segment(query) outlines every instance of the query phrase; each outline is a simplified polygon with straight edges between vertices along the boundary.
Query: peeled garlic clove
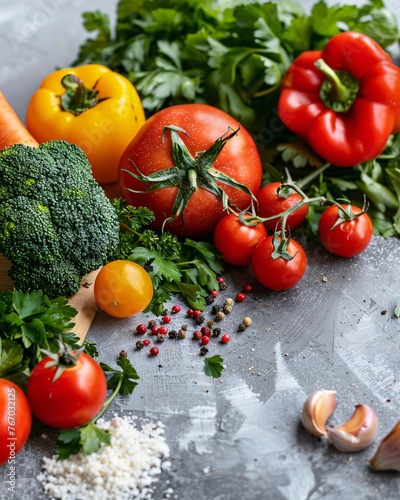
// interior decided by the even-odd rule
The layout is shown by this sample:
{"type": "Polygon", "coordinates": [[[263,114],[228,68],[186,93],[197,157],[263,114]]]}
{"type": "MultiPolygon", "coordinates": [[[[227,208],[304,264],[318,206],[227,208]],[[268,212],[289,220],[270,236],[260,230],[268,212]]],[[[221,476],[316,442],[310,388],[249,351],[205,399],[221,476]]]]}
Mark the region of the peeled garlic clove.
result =
{"type": "Polygon", "coordinates": [[[372,470],[376,471],[389,470],[400,471],[400,420],[389,433],[381,442],[374,456],[369,460],[372,470]]]}
{"type": "Polygon", "coordinates": [[[360,451],[368,447],[373,441],[376,435],[378,426],[378,420],[375,411],[367,405],[360,404],[355,406],[355,411],[349,420],[345,423],[336,427],[331,427],[327,429],[328,436],[332,444],[341,451],[346,452],[355,452],[360,451]]]}
{"type": "Polygon", "coordinates": [[[327,390],[317,390],[310,394],[303,407],[301,418],[301,422],[306,430],[313,435],[318,437],[327,435],[326,434],[325,426],[328,419],[332,414],[336,407],[337,403],[335,395],[337,391],[327,390]]]}

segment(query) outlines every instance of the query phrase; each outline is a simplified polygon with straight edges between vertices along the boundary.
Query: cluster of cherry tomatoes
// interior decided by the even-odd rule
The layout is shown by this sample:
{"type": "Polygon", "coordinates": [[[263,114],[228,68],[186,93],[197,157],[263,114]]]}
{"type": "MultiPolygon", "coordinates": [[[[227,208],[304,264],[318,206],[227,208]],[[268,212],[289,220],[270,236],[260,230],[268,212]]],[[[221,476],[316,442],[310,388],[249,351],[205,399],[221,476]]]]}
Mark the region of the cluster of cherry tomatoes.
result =
{"type": "MultiPolygon", "coordinates": [[[[253,222],[245,224],[240,214],[231,213],[223,217],[216,226],[214,233],[214,243],[227,263],[237,266],[246,266],[250,265],[255,279],[265,287],[272,290],[285,290],[294,286],[304,275],[307,265],[306,253],[300,244],[288,236],[280,234],[282,214],[288,214],[285,223],[286,230],[290,231],[301,225],[307,216],[309,205],[298,192],[294,191],[282,196],[279,190],[283,188],[280,181],[266,185],[259,190],[257,197],[256,213],[258,220],[250,214],[244,214],[244,218],[248,217],[253,222]]],[[[330,252],[341,257],[350,257],[360,254],[368,245],[373,235],[373,226],[368,214],[357,206],[333,203],[325,209],[319,221],[318,230],[319,238],[324,247],[330,252]]]]}

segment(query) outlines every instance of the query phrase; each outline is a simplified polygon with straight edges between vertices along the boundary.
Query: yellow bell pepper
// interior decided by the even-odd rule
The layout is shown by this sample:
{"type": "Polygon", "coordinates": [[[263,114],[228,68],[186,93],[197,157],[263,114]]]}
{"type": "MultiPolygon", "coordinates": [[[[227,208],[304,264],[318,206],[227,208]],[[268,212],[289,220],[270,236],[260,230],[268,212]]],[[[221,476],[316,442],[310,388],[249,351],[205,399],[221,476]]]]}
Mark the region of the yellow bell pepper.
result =
{"type": "Polygon", "coordinates": [[[89,64],[83,66],[58,70],[47,76],[33,95],[27,108],[26,125],[29,131],[39,143],[51,140],[63,140],[77,145],[86,153],[91,164],[94,178],[101,184],[117,182],[119,161],[125,149],[145,121],[145,116],[141,102],[136,90],[129,80],[101,65],[89,64]]]}

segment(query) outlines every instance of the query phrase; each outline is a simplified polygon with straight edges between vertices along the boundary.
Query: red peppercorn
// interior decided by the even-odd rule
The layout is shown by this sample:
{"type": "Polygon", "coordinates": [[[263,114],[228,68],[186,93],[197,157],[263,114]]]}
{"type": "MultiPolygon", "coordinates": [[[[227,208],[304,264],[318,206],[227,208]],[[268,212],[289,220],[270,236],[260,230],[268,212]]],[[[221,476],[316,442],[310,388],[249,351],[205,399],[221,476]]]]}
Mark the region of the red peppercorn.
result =
{"type": "Polygon", "coordinates": [[[196,340],[200,340],[202,336],[202,335],[201,331],[197,330],[193,332],[193,338],[196,340]]]}
{"type": "Polygon", "coordinates": [[[171,311],[174,313],[179,313],[181,309],[179,305],[174,305],[173,307],[172,305],[171,311]]]}
{"type": "Polygon", "coordinates": [[[230,339],[230,335],[228,334],[224,334],[221,338],[221,342],[225,344],[229,343],[230,339]]]}
{"type": "Polygon", "coordinates": [[[246,283],[248,284],[244,285],[243,290],[244,292],[248,293],[252,292],[253,288],[253,287],[250,283],[246,283]]]}
{"type": "Polygon", "coordinates": [[[161,326],[159,329],[159,334],[164,335],[166,335],[168,332],[168,328],[165,326],[161,326]]]}
{"type": "Polygon", "coordinates": [[[151,330],[151,334],[153,335],[157,335],[159,332],[159,327],[157,326],[153,326],[151,330]]]}
{"type": "Polygon", "coordinates": [[[211,329],[209,327],[203,326],[201,329],[201,333],[206,336],[210,337],[211,335],[211,329]]]}
{"type": "Polygon", "coordinates": [[[238,292],[236,296],[236,300],[239,302],[243,302],[246,298],[246,295],[242,292],[238,292]]]}
{"type": "Polygon", "coordinates": [[[163,323],[170,323],[172,319],[170,315],[164,315],[162,318],[163,323]]]}
{"type": "Polygon", "coordinates": [[[136,332],[141,335],[145,334],[147,331],[147,326],[144,324],[138,324],[136,328],[136,332]]]}
{"type": "Polygon", "coordinates": [[[144,346],[148,346],[150,344],[150,340],[148,339],[144,339],[143,342],[144,346]]]}
{"type": "Polygon", "coordinates": [[[201,311],[199,310],[194,310],[191,317],[195,319],[196,318],[201,315],[201,311]]]}
{"type": "Polygon", "coordinates": [[[157,356],[159,354],[159,350],[158,347],[154,346],[150,349],[150,354],[153,356],[157,356]]]}
{"type": "Polygon", "coordinates": [[[217,277],[217,280],[219,283],[224,282],[224,278],[222,276],[218,276],[220,277],[217,277]]]}
{"type": "Polygon", "coordinates": [[[215,298],[219,295],[219,292],[216,290],[212,290],[214,291],[211,291],[210,295],[215,298]]]}
{"type": "Polygon", "coordinates": [[[205,335],[203,335],[200,340],[202,345],[205,345],[209,343],[210,339],[211,338],[205,335]]]}
{"type": "Polygon", "coordinates": [[[193,313],[193,309],[188,309],[187,312],[187,316],[192,317],[193,313]]]}

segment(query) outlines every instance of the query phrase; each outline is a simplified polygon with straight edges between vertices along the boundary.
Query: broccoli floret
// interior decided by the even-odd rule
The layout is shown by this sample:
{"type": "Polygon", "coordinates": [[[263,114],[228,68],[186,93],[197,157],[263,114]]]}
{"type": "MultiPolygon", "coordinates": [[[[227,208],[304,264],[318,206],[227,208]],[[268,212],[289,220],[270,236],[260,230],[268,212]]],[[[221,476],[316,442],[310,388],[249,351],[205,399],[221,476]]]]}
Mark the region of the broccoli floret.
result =
{"type": "Polygon", "coordinates": [[[119,224],[116,211],[102,189],[93,178],[90,165],[84,152],[78,147],[63,141],[51,141],[34,148],[18,144],[0,151],[0,250],[12,263],[9,274],[13,278],[15,287],[22,290],[41,290],[51,298],[61,295],[71,296],[78,291],[82,276],[104,264],[114,253],[119,241],[119,224]]]}

